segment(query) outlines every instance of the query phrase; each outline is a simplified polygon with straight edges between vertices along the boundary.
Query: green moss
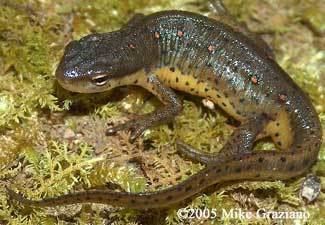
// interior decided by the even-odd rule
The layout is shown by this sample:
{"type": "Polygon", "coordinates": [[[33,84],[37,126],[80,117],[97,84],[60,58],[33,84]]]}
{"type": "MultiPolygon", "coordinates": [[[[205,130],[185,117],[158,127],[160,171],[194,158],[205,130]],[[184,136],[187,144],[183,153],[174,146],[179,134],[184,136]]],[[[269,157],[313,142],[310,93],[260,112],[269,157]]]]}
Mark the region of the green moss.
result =
{"type": "MultiPolygon", "coordinates": [[[[67,224],[71,221],[80,224],[104,224],[105,218],[117,224],[140,224],[145,215],[138,212],[126,209],[122,210],[100,205],[69,206],[69,210],[34,209],[20,206],[8,200],[3,185],[8,185],[34,199],[90,188],[103,187],[108,182],[118,183],[125,191],[137,192],[157,190],[186,179],[204,166],[182,159],[176,152],[174,144],[176,139],[181,139],[206,152],[216,152],[223,146],[232,129],[226,122],[226,117],[218,111],[213,113],[200,105],[200,100],[193,98],[184,101],[184,111],[176,119],[172,126],[164,125],[149,130],[134,144],[128,143],[128,134],[122,132],[112,137],[105,137],[106,121],[114,122],[129,118],[131,113],[143,114],[151,111],[161,103],[139,88],[132,88],[127,91],[117,90],[120,94],[116,95],[112,92],[90,95],[69,93],[55,84],[54,71],[66,43],[92,32],[103,32],[117,29],[129,19],[135,11],[147,13],[164,9],[181,9],[207,12],[206,0],[194,4],[189,0],[126,0],[62,1],[15,0],[0,2],[0,168],[0,224],[67,224]],[[139,169],[139,164],[144,168],[146,173],[146,179],[139,169]],[[129,163],[135,156],[141,163],[129,163]],[[146,186],[147,179],[151,182],[152,186],[146,186]]],[[[263,34],[274,50],[278,62],[311,97],[321,120],[322,126],[325,127],[324,88],[320,82],[324,81],[325,68],[324,64],[325,54],[322,48],[324,41],[318,34],[324,32],[324,14],[320,1],[310,0],[303,2],[297,0],[279,1],[261,1],[225,0],[226,5],[239,20],[247,22],[250,29],[263,34]]],[[[295,211],[304,210],[311,214],[308,224],[324,224],[324,192],[314,203],[306,205],[297,197],[302,179],[300,178],[285,183],[280,181],[270,182],[243,182],[218,186],[212,189],[212,194],[202,195],[196,198],[190,203],[190,207],[255,210],[262,207],[278,210],[283,209],[295,211]]],[[[204,224],[272,224],[267,220],[254,222],[246,220],[231,220],[218,218],[214,221],[205,221],[204,224]]],[[[318,162],[312,170],[324,181],[325,177],[325,146],[323,143],[318,162]]],[[[180,224],[175,208],[171,208],[162,219],[166,224],[180,224]]],[[[260,142],[256,149],[270,149],[274,147],[270,142],[260,142]]]]}

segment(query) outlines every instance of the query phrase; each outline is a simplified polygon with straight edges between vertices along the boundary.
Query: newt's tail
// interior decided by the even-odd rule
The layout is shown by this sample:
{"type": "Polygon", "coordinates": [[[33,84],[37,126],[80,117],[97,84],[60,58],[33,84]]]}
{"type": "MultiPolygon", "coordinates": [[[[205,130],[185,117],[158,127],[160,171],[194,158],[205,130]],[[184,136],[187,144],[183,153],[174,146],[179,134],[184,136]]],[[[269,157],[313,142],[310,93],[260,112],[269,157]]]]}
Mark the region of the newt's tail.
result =
{"type": "Polygon", "coordinates": [[[188,198],[201,191],[207,187],[213,184],[226,181],[243,180],[263,180],[286,179],[302,174],[316,161],[320,142],[320,138],[316,138],[313,142],[309,142],[301,146],[301,150],[286,152],[282,152],[274,151],[248,154],[237,160],[232,160],[220,165],[211,165],[202,170],[188,179],[176,185],[166,189],[155,192],[143,193],[138,193],[118,192],[107,190],[92,190],[74,193],[41,200],[29,200],[9,189],[8,192],[11,198],[20,202],[26,205],[30,205],[40,207],[58,206],[63,205],[81,203],[100,203],[137,209],[160,208],[166,207],[180,202],[188,198]]]}

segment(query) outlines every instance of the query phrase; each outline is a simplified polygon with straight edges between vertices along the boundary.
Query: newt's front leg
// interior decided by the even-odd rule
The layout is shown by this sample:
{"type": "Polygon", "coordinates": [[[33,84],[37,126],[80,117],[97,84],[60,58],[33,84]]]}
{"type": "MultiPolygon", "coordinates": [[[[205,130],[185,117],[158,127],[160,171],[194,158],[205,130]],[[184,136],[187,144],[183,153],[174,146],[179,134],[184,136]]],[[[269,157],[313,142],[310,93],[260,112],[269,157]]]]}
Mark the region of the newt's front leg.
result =
{"type": "Polygon", "coordinates": [[[139,118],[128,121],[123,124],[118,125],[108,129],[107,131],[107,135],[110,135],[122,130],[126,129],[131,131],[130,141],[132,142],[139,136],[147,129],[154,126],[171,121],[182,109],[182,104],[174,92],[168,87],[164,86],[162,82],[152,73],[148,74],[143,73],[142,77],[138,77],[136,84],[146,89],[155,95],[165,105],[151,113],[139,116],[139,118]]]}

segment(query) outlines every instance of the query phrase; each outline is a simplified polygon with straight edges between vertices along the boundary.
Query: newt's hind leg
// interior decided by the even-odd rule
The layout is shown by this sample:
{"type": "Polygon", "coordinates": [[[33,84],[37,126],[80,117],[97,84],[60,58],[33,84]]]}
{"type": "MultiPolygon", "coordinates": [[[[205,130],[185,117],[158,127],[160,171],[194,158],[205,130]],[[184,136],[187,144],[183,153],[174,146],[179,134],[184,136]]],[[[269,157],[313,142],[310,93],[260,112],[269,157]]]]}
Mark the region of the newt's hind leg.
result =
{"type": "Polygon", "coordinates": [[[273,52],[269,45],[257,34],[249,30],[246,24],[242,22],[237,21],[237,19],[230,13],[221,0],[210,0],[208,5],[212,13],[211,17],[217,20],[220,20],[225,23],[232,27],[234,29],[242,33],[243,33],[252,40],[253,40],[255,44],[261,48],[269,58],[275,59],[274,53],[273,52]]]}
{"type": "Polygon", "coordinates": [[[217,153],[204,153],[200,152],[191,146],[184,143],[185,142],[177,141],[177,150],[184,155],[192,160],[200,162],[204,164],[209,164],[224,161],[233,156],[240,155],[251,152],[255,141],[257,136],[264,128],[268,122],[268,118],[264,115],[260,115],[260,116],[252,118],[242,124],[235,130],[221,150],[217,153]]]}

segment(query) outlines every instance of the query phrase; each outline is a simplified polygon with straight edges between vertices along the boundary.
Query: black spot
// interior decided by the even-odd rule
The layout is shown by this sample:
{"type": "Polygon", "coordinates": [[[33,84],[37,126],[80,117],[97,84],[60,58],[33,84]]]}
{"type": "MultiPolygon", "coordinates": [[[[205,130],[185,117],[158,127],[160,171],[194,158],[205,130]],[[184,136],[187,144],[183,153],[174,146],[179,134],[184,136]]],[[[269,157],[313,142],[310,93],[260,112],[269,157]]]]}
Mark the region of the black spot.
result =
{"type": "Polygon", "coordinates": [[[279,133],[275,133],[275,137],[278,137],[279,135],[279,133]]]}
{"type": "Polygon", "coordinates": [[[286,162],[286,158],[285,157],[281,157],[280,159],[282,162],[286,162]]]}
{"type": "Polygon", "coordinates": [[[135,79],[134,84],[137,84],[138,82],[138,80],[136,80],[135,79]]]}
{"type": "Polygon", "coordinates": [[[210,90],[207,88],[205,88],[205,92],[208,92],[210,90]]]}
{"type": "Polygon", "coordinates": [[[194,88],[191,88],[190,91],[194,91],[194,88]]]}
{"type": "Polygon", "coordinates": [[[220,173],[221,172],[221,168],[220,168],[216,170],[216,173],[220,173]]]}
{"type": "Polygon", "coordinates": [[[293,166],[292,164],[289,168],[289,171],[293,171],[295,168],[294,164],[293,166]]]}
{"type": "Polygon", "coordinates": [[[187,87],[189,84],[189,82],[187,80],[185,84],[187,87]]]}
{"type": "Polygon", "coordinates": [[[226,98],[228,98],[228,93],[224,92],[225,99],[226,98]]]}
{"type": "Polygon", "coordinates": [[[170,195],[169,194],[166,198],[166,200],[172,200],[174,198],[170,195]]]}
{"type": "Polygon", "coordinates": [[[155,198],[157,199],[154,199],[155,202],[159,202],[159,199],[155,198]]]}
{"type": "Polygon", "coordinates": [[[279,145],[280,147],[282,144],[280,141],[276,143],[279,145]]]}
{"type": "Polygon", "coordinates": [[[190,185],[185,188],[185,192],[187,192],[191,190],[192,188],[192,186],[190,185]]]}
{"type": "Polygon", "coordinates": [[[175,67],[170,67],[170,71],[173,72],[175,72],[175,67]]]}
{"type": "Polygon", "coordinates": [[[279,126],[280,124],[281,123],[276,123],[276,126],[279,126]]]}
{"type": "Polygon", "coordinates": [[[176,79],[176,83],[179,82],[179,78],[177,76],[176,79]]]}
{"type": "Polygon", "coordinates": [[[222,98],[221,97],[218,93],[217,96],[218,98],[222,98]]]}
{"type": "Polygon", "coordinates": [[[222,104],[225,108],[227,105],[223,102],[222,103],[222,104]]]}
{"type": "Polygon", "coordinates": [[[259,163],[262,163],[264,160],[264,158],[260,157],[258,160],[259,163]]]}
{"type": "Polygon", "coordinates": [[[240,98],[239,101],[241,103],[242,103],[246,100],[244,98],[240,98]]]}
{"type": "Polygon", "coordinates": [[[210,63],[205,64],[209,67],[212,67],[212,64],[210,63]]]}
{"type": "Polygon", "coordinates": [[[310,134],[314,135],[312,134],[316,133],[312,130],[311,132],[310,130],[310,134]]]}
{"type": "Polygon", "coordinates": [[[308,165],[309,163],[309,158],[308,160],[307,158],[303,160],[303,165],[308,165]]]}
{"type": "Polygon", "coordinates": [[[131,199],[130,201],[133,205],[134,204],[136,203],[135,199],[131,199]]]}

